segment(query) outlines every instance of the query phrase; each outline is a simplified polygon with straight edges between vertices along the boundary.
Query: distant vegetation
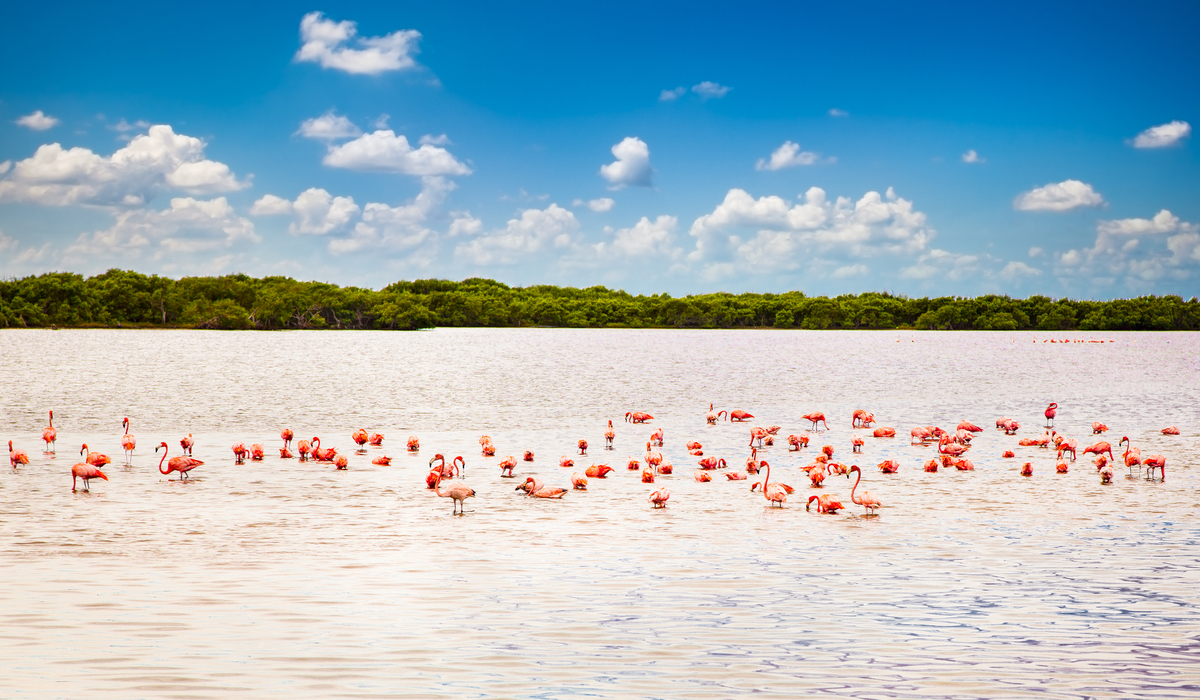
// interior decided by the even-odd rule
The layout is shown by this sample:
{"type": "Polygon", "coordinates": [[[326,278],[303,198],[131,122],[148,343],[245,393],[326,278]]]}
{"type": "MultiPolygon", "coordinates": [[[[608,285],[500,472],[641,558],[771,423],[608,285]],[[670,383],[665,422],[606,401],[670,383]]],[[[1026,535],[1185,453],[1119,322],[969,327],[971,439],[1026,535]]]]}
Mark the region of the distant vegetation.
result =
{"type": "Polygon", "coordinates": [[[232,329],[415,329],[442,326],[678,327],[697,328],[766,327],[816,329],[1139,330],[1200,330],[1200,305],[1195,297],[1187,301],[1177,296],[1152,296],[1102,302],[1033,297],[1018,299],[1002,296],[915,298],[876,292],[832,297],[810,297],[799,291],[776,294],[705,294],[674,298],[667,294],[635,295],[598,286],[583,289],[542,285],[520,288],[485,279],[399,281],[379,291],[278,277],[254,278],[244,275],[173,279],[114,269],[91,278],[65,272],[0,281],[0,327],[37,327],[154,326],[232,329]]]}

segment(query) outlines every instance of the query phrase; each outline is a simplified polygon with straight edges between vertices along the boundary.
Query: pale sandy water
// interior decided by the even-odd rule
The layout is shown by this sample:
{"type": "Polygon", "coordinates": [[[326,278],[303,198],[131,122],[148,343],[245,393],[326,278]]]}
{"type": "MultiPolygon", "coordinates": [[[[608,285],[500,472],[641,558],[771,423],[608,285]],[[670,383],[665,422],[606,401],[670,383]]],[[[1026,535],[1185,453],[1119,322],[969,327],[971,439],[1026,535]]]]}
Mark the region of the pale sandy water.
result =
{"type": "MultiPolygon", "coordinates": [[[[446,329],[419,333],[231,333],[188,331],[0,331],[1,437],[28,451],[34,463],[0,475],[0,698],[283,697],[719,698],[754,693],[783,697],[944,698],[989,697],[1197,697],[1200,693],[1200,480],[1197,476],[1200,334],[1102,334],[446,329]],[[1083,456],[1066,475],[1055,475],[1050,451],[1022,447],[991,427],[999,416],[1015,417],[1033,437],[1049,400],[1061,404],[1057,429],[1089,445],[1091,420],[1168,459],[1166,482],[1124,478],[1103,487],[1083,456]],[[799,488],[783,509],[772,509],[743,482],[696,483],[684,443],[693,438],[740,469],[751,425],[783,425],[782,436],[808,427],[801,414],[824,410],[831,424],[800,456],[779,445],[762,453],[778,478],[799,488]],[[802,465],[826,442],[841,460],[866,466],[864,482],[886,505],[875,518],[854,507],[832,517],[805,511],[802,465]],[[560,502],[521,498],[495,468],[500,457],[532,448],[539,459],[516,470],[568,487],[570,471],[556,466],[581,437],[592,443],[579,465],[608,461],[619,471],[560,502]],[[920,471],[933,449],[906,446],[909,427],[933,423],[949,428],[964,417],[986,428],[969,454],[976,472],[920,471]],[[462,518],[423,487],[426,461],[436,452],[465,455],[475,497],[462,518]],[[663,427],[675,476],[658,478],[673,494],[666,510],[652,511],[644,499],[651,487],[623,468],[626,456],[640,454],[652,427],[663,427]],[[349,471],[278,459],[279,431],[285,426],[351,455],[349,471]],[[158,474],[153,446],[166,440],[173,456],[188,431],[204,464],[186,484],[158,474]],[[114,458],[109,480],[72,494],[69,471],[84,440],[114,458]],[[863,456],[850,455],[850,413],[861,406],[902,435],[893,441],[868,438],[863,456]],[[754,412],[752,424],[704,425],[708,402],[754,412]],[[230,445],[236,440],[266,444],[266,462],[234,465],[230,445]],[[358,426],[387,435],[383,448],[356,455],[349,435],[358,426]],[[131,466],[121,466],[120,421],[129,415],[139,444],[131,466]],[[58,455],[42,455],[39,432],[51,407],[59,430],[58,455]],[[629,409],[655,414],[652,426],[632,426],[619,419],[629,409]],[[603,451],[603,428],[610,417],[617,426],[616,450],[603,451]],[[890,456],[902,464],[898,475],[882,475],[873,465],[890,456]],[[481,458],[476,440],[491,434],[499,455],[481,458]],[[1049,337],[1115,340],[1104,344],[1047,344],[1049,337]],[[406,436],[420,436],[419,455],[405,454],[406,436]],[[389,468],[369,464],[381,452],[396,458],[389,468]],[[1023,461],[1034,462],[1033,478],[1016,475],[1023,461]],[[1158,434],[1174,423],[1181,437],[1158,434]]],[[[849,504],[850,481],[831,476],[825,489],[849,504]]]]}

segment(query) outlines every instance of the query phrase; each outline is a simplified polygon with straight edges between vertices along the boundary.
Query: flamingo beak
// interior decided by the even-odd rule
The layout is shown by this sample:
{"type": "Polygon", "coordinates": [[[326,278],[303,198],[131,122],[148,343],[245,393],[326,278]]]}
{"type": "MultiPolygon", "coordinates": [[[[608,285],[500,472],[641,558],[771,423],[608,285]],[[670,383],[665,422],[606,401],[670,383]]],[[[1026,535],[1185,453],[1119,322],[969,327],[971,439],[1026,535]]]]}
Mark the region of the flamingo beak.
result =
{"type": "Polygon", "coordinates": [[[97,470],[97,476],[108,482],[108,477],[101,471],[97,470]]]}

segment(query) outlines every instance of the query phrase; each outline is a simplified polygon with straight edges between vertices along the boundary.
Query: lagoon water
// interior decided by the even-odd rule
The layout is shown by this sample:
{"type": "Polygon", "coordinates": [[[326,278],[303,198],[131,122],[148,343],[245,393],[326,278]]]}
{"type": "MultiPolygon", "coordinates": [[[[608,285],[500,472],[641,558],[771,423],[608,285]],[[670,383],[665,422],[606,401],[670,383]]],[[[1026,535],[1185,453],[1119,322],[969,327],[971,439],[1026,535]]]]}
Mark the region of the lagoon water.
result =
{"type": "Polygon", "coordinates": [[[0,437],[29,452],[32,464],[0,472],[0,696],[7,698],[329,698],[333,697],[720,698],[752,693],[781,697],[942,698],[1163,698],[1200,696],[1200,334],[969,333],[510,329],[441,329],[425,332],[0,331],[0,437]],[[1121,436],[1168,459],[1165,482],[1124,476],[1102,486],[1088,456],[1056,475],[1052,450],[1016,447],[1017,438],[1041,435],[1042,409],[1059,402],[1058,430],[1087,446],[1093,419],[1108,423],[1114,449],[1121,436]],[[805,453],[788,453],[785,441],[760,452],[777,479],[798,487],[784,509],[773,509],[743,481],[694,482],[688,439],[740,469],[748,452],[749,426],[778,424],[781,437],[808,428],[801,415],[817,409],[830,419],[805,453]],[[850,507],[835,516],[804,511],[809,489],[800,470],[823,444],[835,445],[835,459],[864,466],[864,485],[886,504],[874,518],[849,504],[851,480],[830,476],[825,487],[850,507]],[[577,465],[608,462],[618,471],[559,502],[522,498],[495,464],[528,449],[538,457],[516,471],[569,487],[559,456],[573,455],[577,465]],[[935,449],[907,445],[913,425],[954,426],[962,418],[984,427],[969,453],[975,472],[920,470],[935,449]],[[427,460],[436,452],[466,457],[466,481],[478,492],[462,517],[424,487],[427,460]],[[283,427],[350,455],[350,470],[277,458],[283,427]],[[651,487],[623,466],[661,426],[675,473],[651,487]],[[186,483],[158,474],[154,446],[165,440],[174,456],[189,432],[202,465],[186,483]],[[82,442],[113,457],[107,480],[72,493],[70,471],[82,442]],[[853,409],[866,408],[901,437],[867,440],[862,456],[849,453],[853,409]],[[704,424],[709,403],[755,414],[750,424],[704,424]],[[263,442],[267,460],[235,466],[230,444],[263,442]],[[356,454],[350,433],[360,427],[386,434],[385,446],[356,454]],[[42,454],[40,431],[51,408],[58,431],[57,455],[42,454]],[[124,467],[119,439],[127,415],[139,445],[124,467]],[[645,494],[663,484],[673,493],[667,509],[651,510],[645,494]],[[657,416],[651,425],[629,425],[621,416],[637,409],[657,416]],[[991,427],[1003,415],[1022,422],[1018,437],[991,427]],[[887,457],[900,461],[900,473],[884,476],[874,466],[887,457]],[[492,435],[498,456],[482,458],[477,439],[492,435]],[[602,449],[608,419],[616,425],[615,450],[602,449]],[[408,435],[420,437],[419,454],[405,452],[408,435]],[[587,457],[574,455],[580,437],[592,444],[587,457]],[[388,468],[369,463],[382,453],[395,458],[388,468]],[[1025,460],[1035,465],[1030,479],[1016,473],[1025,460]],[[1112,342],[1046,344],[1048,338],[1112,342]]]}

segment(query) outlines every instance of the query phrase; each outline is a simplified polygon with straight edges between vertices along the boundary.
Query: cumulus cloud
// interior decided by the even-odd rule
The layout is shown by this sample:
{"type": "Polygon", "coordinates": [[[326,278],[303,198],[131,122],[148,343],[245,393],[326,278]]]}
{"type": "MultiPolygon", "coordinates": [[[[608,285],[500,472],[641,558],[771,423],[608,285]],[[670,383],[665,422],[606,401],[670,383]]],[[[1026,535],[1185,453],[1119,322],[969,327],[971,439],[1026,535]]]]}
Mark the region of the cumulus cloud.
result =
{"type": "Polygon", "coordinates": [[[163,210],[136,209],[118,212],[113,226],[106,230],[81,235],[64,253],[64,262],[71,263],[91,262],[95,257],[110,257],[119,255],[127,259],[140,257],[143,251],[148,251],[157,247],[156,258],[166,253],[194,253],[232,247],[236,242],[257,243],[262,240],[256,233],[252,222],[237,215],[224,197],[206,200],[183,197],[172,199],[168,208],[163,210]]]}
{"type": "Polygon", "coordinates": [[[977,273],[980,268],[980,256],[956,253],[940,249],[931,249],[919,256],[913,265],[901,269],[900,276],[906,279],[925,280],[937,278],[943,278],[955,281],[960,281],[977,273]]]}
{"type": "Polygon", "coordinates": [[[293,211],[292,201],[271,194],[267,194],[255,201],[251,209],[250,214],[254,216],[266,216],[291,214],[293,211]]]}
{"type": "Polygon", "coordinates": [[[617,159],[612,163],[601,166],[600,173],[610,184],[610,189],[619,189],[631,185],[647,187],[652,186],[653,169],[650,164],[650,152],[647,144],[637,137],[627,137],[612,147],[611,151],[617,159]]]}
{"type": "Polygon", "coordinates": [[[1017,261],[1011,261],[1003,267],[999,273],[1000,278],[1010,281],[1023,276],[1040,276],[1042,271],[1023,262],[1017,261]]]}
{"type": "Polygon", "coordinates": [[[345,116],[337,115],[331,110],[323,115],[305,120],[301,124],[297,134],[307,138],[329,141],[346,139],[360,136],[363,132],[345,116]]]}
{"type": "Polygon", "coordinates": [[[975,163],[981,163],[985,161],[983,160],[973,148],[961,155],[962,162],[970,164],[975,163]]]}
{"type": "Polygon", "coordinates": [[[1040,256],[1044,254],[1044,249],[1040,247],[1034,246],[1029,249],[1028,253],[1029,257],[1036,257],[1040,256]]]}
{"type": "Polygon", "coordinates": [[[771,154],[770,159],[759,159],[756,163],[756,170],[764,170],[775,171],[785,168],[812,164],[818,161],[818,154],[811,152],[800,151],[800,145],[789,140],[783,144],[771,154]]]}
{"type": "Polygon", "coordinates": [[[20,117],[14,122],[18,125],[37,131],[42,131],[47,130],[61,123],[60,119],[44,114],[41,110],[37,110],[30,114],[20,117]]]}
{"type": "Polygon", "coordinates": [[[1136,136],[1132,141],[1132,145],[1136,148],[1142,149],[1172,147],[1179,144],[1190,135],[1191,129],[1189,122],[1176,120],[1168,123],[1148,128],[1136,136]]]}
{"type": "Polygon", "coordinates": [[[1072,249],[1056,256],[1057,272],[1060,276],[1087,276],[1106,279],[1123,279],[1130,288],[1143,287],[1167,276],[1182,280],[1192,278],[1200,267],[1200,225],[1183,221],[1169,211],[1164,209],[1151,218],[1131,218],[1098,222],[1096,239],[1092,247],[1080,250],[1072,249]]]}
{"type": "Polygon", "coordinates": [[[690,90],[704,100],[724,97],[731,89],[731,88],[712,81],[704,81],[693,86],[690,90]]]}
{"type": "Polygon", "coordinates": [[[634,226],[617,230],[605,229],[614,235],[612,240],[597,244],[593,247],[599,255],[610,254],[620,257],[639,258],[650,256],[672,260],[682,257],[682,249],[675,245],[676,236],[675,232],[678,221],[675,216],[661,215],[652,221],[647,217],[642,217],[634,226]]]}
{"type": "Polygon", "coordinates": [[[1014,208],[1023,211],[1048,211],[1061,212],[1083,207],[1099,206],[1105,203],[1103,197],[1089,185],[1078,180],[1071,179],[1058,183],[1051,183],[1021,194],[1014,201],[1014,208]]]}
{"type": "Polygon", "coordinates": [[[417,65],[413,57],[419,51],[418,44],[422,36],[417,30],[401,30],[379,37],[357,37],[357,27],[354,21],[335,22],[325,18],[322,12],[310,12],[303,17],[300,25],[301,47],[294,56],[297,62],[318,62],[323,68],[343,71],[352,74],[378,75],[385,72],[414,69],[417,65]]]}
{"type": "Polygon", "coordinates": [[[323,161],[325,165],[359,171],[387,172],[423,176],[441,176],[468,175],[473,171],[443,148],[428,143],[413,150],[405,135],[398,135],[390,130],[380,130],[338,145],[331,145],[323,161]]]}
{"type": "Polygon", "coordinates": [[[853,264],[839,267],[831,274],[831,277],[840,279],[841,278],[865,276],[869,273],[869,268],[863,264],[853,264]]]}
{"type": "MultiPolygon", "coordinates": [[[[424,177],[422,181],[422,190],[410,203],[395,207],[380,203],[368,203],[363,207],[362,221],[355,226],[352,234],[349,238],[331,240],[329,250],[336,254],[354,252],[365,249],[394,251],[411,250],[435,240],[437,233],[428,226],[428,221],[455,187],[454,183],[440,177],[424,177]]],[[[460,234],[471,227],[471,222],[462,222],[455,232],[460,234]]]]}
{"type": "Polygon", "coordinates": [[[689,232],[696,240],[696,248],[689,256],[690,260],[707,264],[712,271],[724,263],[731,271],[738,266],[765,271],[797,269],[804,258],[810,258],[816,253],[829,253],[860,258],[884,255],[915,255],[925,251],[936,232],[926,224],[926,216],[913,208],[912,202],[898,197],[890,187],[884,196],[871,190],[855,201],[843,196],[829,202],[823,189],[814,187],[805,192],[803,203],[793,204],[778,196],[766,196],[756,199],[745,190],[730,189],[723,202],[710,213],[695,219],[689,232]],[[756,229],[754,237],[744,239],[731,230],[756,229]]]}
{"type": "Polygon", "coordinates": [[[571,203],[574,207],[585,206],[592,211],[601,213],[610,211],[615,205],[615,200],[606,197],[589,200],[576,199],[571,203]]]}
{"type": "Polygon", "coordinates": [[[205,194],[234,191],[248,187],[250,183],[237,180],[226,164],[204,158],[204,142],[197,138],[175,133],[169,125],[154,125],[146,134],[138,135],[107,158],[81,147],[66,149],[57,143],[40,146],[32,157],[17,162],[9,175],[0,181],[0,202],[27,202],[51,206],[65,206],[79,204],[141,206],[159,190],[172,189],[191,194],[205,194]]]}
{"type": "Polygon", "coordinates": [[[452,220],[447,232],[448,237],[464,237],[478,235],[483,229],[483,222],[479,219],[474,217],[468,212],[451,212],[452,220]]]}
{"type": "Polygon", "coordinates": [[[419,142],[420,145],[427,145],[440,146],[451,145],[451,141],[447,135],[444,133],[436,136],[427,134],[420,137],[419,142]]]}
{"type": "Polygon", "coordinates": [[[508,221],[505,228],[456,246],[454,256],[477,265],[507,265],[521,262],[526,256],[536,253],[549,246],[564,248],[570,245],[579,228],[579,223],[572,212],[552,203],[543,210],[529,209],[522,211],[520,217],[508,221]]]}
{"type": "Polygon", "coordinates": [[[324,235],[342,229],[358,215],[360,210],[352,197],[334,197],[326,190],[319,188],[309,188],[300,194],[291,205],[292,210],[296,216],[296,220],[288,226],[291,234],[324,235]]]}
{"type": "Polygon", "coordinates": [[[660,101],[666,102],[675,101],[684,95],[688,90],[684,87],[680,86],[673,89],[665,89],[661,91],[659,98],[660,101]]]}

